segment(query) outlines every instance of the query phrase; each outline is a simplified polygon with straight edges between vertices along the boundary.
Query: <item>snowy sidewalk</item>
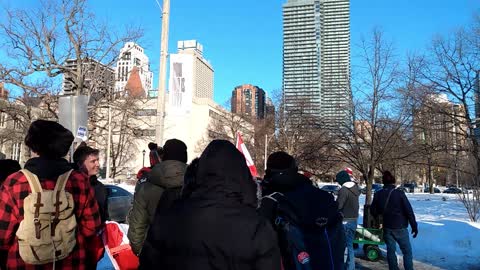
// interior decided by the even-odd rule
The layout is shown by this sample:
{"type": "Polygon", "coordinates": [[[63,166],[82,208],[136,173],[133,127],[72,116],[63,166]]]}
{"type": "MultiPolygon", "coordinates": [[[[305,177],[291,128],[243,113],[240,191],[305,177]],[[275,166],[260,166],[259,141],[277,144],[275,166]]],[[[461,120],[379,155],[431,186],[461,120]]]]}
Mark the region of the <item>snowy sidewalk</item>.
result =
{"type": "MultiPolygon", "coordinates": [[[[360,257],[356,257],[356,269],[363,270],[383,270],[388,269],[388,264],[386,260],[386,258],[382,258],[380,261],[376,262],[371,262],[366,260],[366,259],[360,257]]],[[[444,268],[441,268],[426,264],[421,262],[415,261],[414,262],[414,269],[417,270],[439,270],[444,268]]],[[[476,270],[480,268],[463,268],[461,268],[464,270],[476,270]]],[[[404,269],[402,263],[401,261],[399,265],[400,269],[404,269]]]]}
{"type": "MultiPolygon", "coordinates": [[[[468,222],[468,216],[464,207],[455,194],[426,194],[422,193],[410,194],[407,195],[414,210],[419,227],[418,237],[416,239],[410,238],[413,252],[415,269],[480,270],[480,223],[468,222]]],[[[356,251],[358,264],[363,266],[356,269],[388,269],[388,265],[386,261],[386,246],[381,246],[383,257],[382,261],[373,263],[362,259],[364,255],[361,249],[356,251]]],[[[360,196],[360,214],[363,214],[363,205],[365,196],[360,196]]],[[[397,246],[397,255],[400,252],[397,246]]],[[[359,222],[361,225],[361,217],[359,222]]]]}

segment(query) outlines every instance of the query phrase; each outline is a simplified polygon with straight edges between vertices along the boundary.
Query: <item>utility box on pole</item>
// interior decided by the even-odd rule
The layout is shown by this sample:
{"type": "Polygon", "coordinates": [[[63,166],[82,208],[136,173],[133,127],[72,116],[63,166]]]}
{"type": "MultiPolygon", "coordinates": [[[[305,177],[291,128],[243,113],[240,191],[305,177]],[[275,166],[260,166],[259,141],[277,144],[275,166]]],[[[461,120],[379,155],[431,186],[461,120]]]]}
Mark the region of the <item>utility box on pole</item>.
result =
{"type": "MultiPolygon", "coordinates": [[[[75,142],[85,141],[88,137],[88,107],[89,97],[84,95],[77,96],[63,96],[59,98],[59,123],[72,132],[75,137],[74,143],[75,142]]],[[[71,154],[71,158],[73,155],[73,150],[74,146],[72,145],[71,154]]]]}

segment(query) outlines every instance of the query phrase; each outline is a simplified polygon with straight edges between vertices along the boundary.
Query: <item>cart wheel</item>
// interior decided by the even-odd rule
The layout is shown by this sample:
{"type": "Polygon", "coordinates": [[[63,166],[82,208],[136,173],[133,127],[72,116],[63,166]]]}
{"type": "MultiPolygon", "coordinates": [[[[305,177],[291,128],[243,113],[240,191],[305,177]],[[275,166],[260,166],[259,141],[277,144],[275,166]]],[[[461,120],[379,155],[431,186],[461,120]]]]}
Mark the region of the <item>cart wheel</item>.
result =
{"type": "Polygon", "coordinates": [[[377,262],[380,258],[381,252],[378,246],[372,245],[364,245],[364,251],[365,255],[369,261],[377,262]]]}

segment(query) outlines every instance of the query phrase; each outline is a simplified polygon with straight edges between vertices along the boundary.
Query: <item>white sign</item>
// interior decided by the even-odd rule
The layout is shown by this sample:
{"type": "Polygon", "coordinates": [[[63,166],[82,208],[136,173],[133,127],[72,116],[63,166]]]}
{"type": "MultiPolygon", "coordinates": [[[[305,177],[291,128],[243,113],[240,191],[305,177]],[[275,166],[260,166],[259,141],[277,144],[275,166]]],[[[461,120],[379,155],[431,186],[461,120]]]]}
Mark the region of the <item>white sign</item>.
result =
{"type": "Polygon", "coordinates": [[[76,137],[82,140],[83,141],[85,141],[89,138],[87,136],[88,130],[87,128],[83,126],[79,126],[76,134],[76,137]]]}
{"type": "Polygon", "coordinates": [[[169,90],[169,99],[170,111],[178,115],[182,115],[190,112],[192,104],[193,92],[192,94],[193,80],[193,66],[194,56],[190,55],[172,54],[170,57],[170,67],[169,90]]]}

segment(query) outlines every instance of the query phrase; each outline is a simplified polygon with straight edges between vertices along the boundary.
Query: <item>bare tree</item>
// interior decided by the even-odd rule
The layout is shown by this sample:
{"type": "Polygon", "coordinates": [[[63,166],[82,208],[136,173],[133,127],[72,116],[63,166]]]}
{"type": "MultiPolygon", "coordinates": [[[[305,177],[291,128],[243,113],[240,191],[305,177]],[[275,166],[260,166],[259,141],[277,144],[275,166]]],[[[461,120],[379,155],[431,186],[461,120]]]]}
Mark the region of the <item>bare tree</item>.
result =
{"type": "Polygon", "coordinates": [[[94,92],[104,92],[100,95],[106,96],[110,94],[104,91],[114,88],[103,80],[105,70],[115,62],[119,54],[119,46],[127,41],[133,41],[142,36],[142,31],[136,27],[117,31],[113,26],[101,23],[87,8],[87,0],[56,0],[48,1],[41,1],[38,8],[30,7],[23,9],[6,9],[3,13],[5,18],[0,25],[0,35],[3,40],[0,44],[5,56],[0,66],[0,81],[4,82],[17,92],[15,101],[27,107],[32,105],[28,102],[33,99],[40,99],[44,109],[48,110],[57,119],[58,108],[56,102],[56,97],[61,93],[63,80],[72,93],[90,95],[94,92]]]}
{"type": "MultiPolygon", "coordinates": [[[[42,109],[48,112],[48,119],[58,119],[58,96],[68,89],[68,94],[91,96],[89,111],[90,125],[95,127],[103,116],[99,116],[97,112],[102,112],[102,108],[114,104],[118,98],[125,93],[113,93],[115,80],[111,66],[118,60],[120,47],[127,41],[136,41],[143,36],[143,32],[140,28],[130,26],[124,29],[99,21],[89,9],[87,0],[42,0],[37,8],[31,7],[23,9],[6,9],[4,13],[5,18],[0,25],[0,35],[2,39],[0,46],[6,56],[0,64],[0,81],[4,82],[16,92],[13,104],[21,104],[21,111],[30,112],[34,106],[33,101],[38,101],[42,109]]],[[[134,102],[130,102],[133,107],[125,107],[125,98],[121,99],[116,106],[117,110],[124,116],[119,123],[123,132],[120,136],[119,142],[131,143],[132,133],[136,128],[128,121],[129,117],[136,108],[134,102]]],[[[118,174],[117,170],[126,158],[120,158],[123,148],[120,143],[112,147],[113,167],[113,175],[118,174]]],[[[27,127],[33,119],[40,116],[31,117],[27,116],[21,117],[27,127]]],[[[90,132],[90,139],[99,140],[91,135],[99,135],[94,132],[90,132]]],[[[11,115],[21,115],[15,112],[11,115]]]]}
{"type": "Polygon", "coordinates": [[[138,144],[139,141],[144,141],[153,140],[155,134],[149,132],[154,129],[144,116],[144,111],[142,109],[149,99],[142,99],[128,96],[114,100],[107,106],[98,106],[90,113],[91,119],[89,126],[89,139],[98,148],[107,152],[108,144],[108,132],[109,124],[108,119],[109,109],[111,114],[111,121],[110,125],[111,131],[110,144],[111,176],[113,178],[124,176],[130,172],[129,164],[131,163],[131,156],[140,151],[138,144]]]}
{"type": "Polygon", "coordinates": [[[89,72],[98,75],[102,72],[102,67],[93,62],[101,63],[106,66],[111,66],[118,57],[118,48],[125,42],[135,40],[142,36],[142,31],[137,28],[126,29],[117,33],[111,25],[100,23],[87,8],[87,0],[55,0],[51,1],[41,1],[39,8],[19,9],[5,9],[5,22],[0,25],[0,34],[5,41],[1,44],[8,58],[0,66],[0,79],[21,89],[29,96],[42,96],[46,94],[57,94],[61,88],[58,80],[59,76],[64,76],[71,85],[73,92],[89,95],[98,86],[98,82],[86,84],[86,77],[89,72]],[[75,60],[73,69],[69,60],[75,60]]]}
{"type": "MultiPolygon", "coordinates": [[[[423,86],[432,88],[437,94],[445,94],[464,109],[464,113],[462,116],[465,127],[465,132],[458,134],[463,137],[466,143],[465,149],[474,162],[474,173],[471,178],[473,186],[480,187],[480,156],[479,141],[476,134],[477,121],[474,121],[475,109],[475,98],[476,86],[480,63],[480,47],[479,36],[480,22],[478,17],[470,27],[463,27],[444,36],[439,36],[434,39],[429,49],[425,55],[417,56],[410,61],[410,65],[415,66],[420,75],[415,78],[417,83],[423,86]]],[[[476,198],[474,197],[466,196],[465,198],[476,198]]]]}
{"type": "Polygon", "coordinates": [[[391,160],[400,159],[402,156],[393,156],[400,142],[405,138],[405,134],[409,131],[409,124],[411,120],[409,108],[402,100],[398,98],[397,90],[400,84],[400,71],[399,64],[394,53],[394,46],[385,39],[382,31],[374,29],[369,39],[362,39],[360,47],[361,53],[360,58],[361,66],[357,68],[362,71],[354,81],[358,84],[354,85],[357,94],[354,98],[352,114],[353,123],[346,123],[335,145],[341,159],[355,168],[360,172],[367,185],[367,195],[365,204],[370,206],[372,198],[371,186],[374,180],[375,172],[387,159],[391,160]]]}
{"type": "Polygon", "coordinates": [[[275,151],[284,151],[295,157],[300,169],[311,173],[321,179],[332,178],[334,169],[338,166],[339,161],[334,154],[334,149],[329,135],[329,131],[326,127],[321,118],[311,113],[311,104],[307,101],[297,100],[297,103],[290,103],[287,109],[282,96],[277,104],[274,139],[273,143],[275,151]]]}

